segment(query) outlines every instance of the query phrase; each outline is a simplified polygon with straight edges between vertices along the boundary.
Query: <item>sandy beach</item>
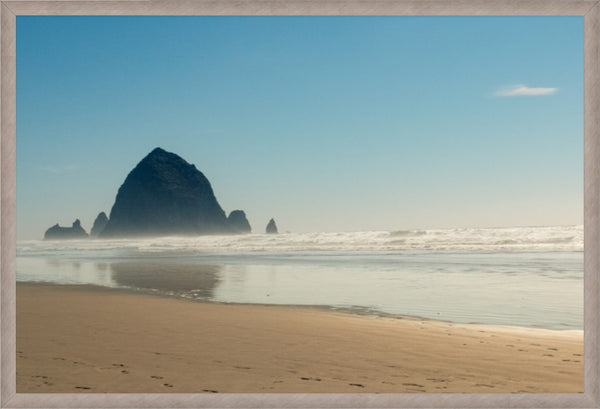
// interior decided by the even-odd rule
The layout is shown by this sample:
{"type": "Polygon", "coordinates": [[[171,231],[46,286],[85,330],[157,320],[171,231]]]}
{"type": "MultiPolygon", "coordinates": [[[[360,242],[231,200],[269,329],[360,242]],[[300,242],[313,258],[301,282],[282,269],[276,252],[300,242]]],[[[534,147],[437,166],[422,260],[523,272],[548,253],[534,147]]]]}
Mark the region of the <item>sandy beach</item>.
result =
{"type": "Polygon", "coordinates": [[[425,320],[374,317],[329,311],[317,308],[203,303],[136,294],[90,286],[65,286],[17,283],[17,389],[18,393],[79,392],[195,393],[274,392],[341,392],[356,393],[457,392],[478,393],[557,392],[566,393],[583,392],[583,331],[560,331],[479,325],[456,324],[425,320]]]}

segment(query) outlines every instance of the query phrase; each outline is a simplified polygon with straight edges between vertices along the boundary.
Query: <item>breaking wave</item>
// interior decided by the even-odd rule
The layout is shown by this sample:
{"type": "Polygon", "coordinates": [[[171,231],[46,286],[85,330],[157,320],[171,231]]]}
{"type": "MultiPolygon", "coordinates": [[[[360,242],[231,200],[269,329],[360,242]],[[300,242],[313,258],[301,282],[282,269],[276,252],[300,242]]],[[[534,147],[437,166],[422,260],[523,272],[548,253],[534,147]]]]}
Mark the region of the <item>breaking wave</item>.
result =
{"type": "Polygon", "coordinates": [[[428,250],[443,251],[576,251],[583,251],[583,226],[554,226],[550,227],[477,228],[415,230],[312,233],[284,233],[276,235],[260,234],[201,236],[185,237],[177,236],[154,238],[114,239],[107,240],[97,239],[58,241],[27,240],[17,242],[17,251],[19,255],[38,255],[68,253],[76,251],[141,255],[152,253],[185,254],[233,254],[317,252],[399,252],[428,250]]]}

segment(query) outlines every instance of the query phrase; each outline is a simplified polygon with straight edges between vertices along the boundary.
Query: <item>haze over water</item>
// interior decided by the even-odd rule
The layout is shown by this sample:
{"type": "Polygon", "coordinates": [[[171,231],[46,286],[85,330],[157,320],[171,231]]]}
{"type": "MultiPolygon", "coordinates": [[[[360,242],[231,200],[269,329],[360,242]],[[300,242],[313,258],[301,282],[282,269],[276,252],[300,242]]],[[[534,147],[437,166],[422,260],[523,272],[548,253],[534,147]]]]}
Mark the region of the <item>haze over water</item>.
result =
{"type": "Polygon", "coordinates": [[[481,228],[323,233],[299,233],[147,238],[140,239],[48,241],[30,240],[17,242],[17,280],[69,284],[83,283],[211,302],[305,305],[319,306],[375,315],[403,315],[465,323],[471,322],[557,329],[583,329],[583,226],[559,226],[554,227],[481,228]]]}

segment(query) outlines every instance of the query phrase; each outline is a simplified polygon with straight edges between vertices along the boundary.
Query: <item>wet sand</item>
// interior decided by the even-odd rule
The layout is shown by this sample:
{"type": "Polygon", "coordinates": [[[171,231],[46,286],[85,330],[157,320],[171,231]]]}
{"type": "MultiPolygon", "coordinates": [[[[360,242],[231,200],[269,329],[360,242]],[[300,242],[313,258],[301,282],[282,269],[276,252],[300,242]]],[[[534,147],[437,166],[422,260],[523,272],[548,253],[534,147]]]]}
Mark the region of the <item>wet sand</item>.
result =
{"type": "Polygon", "coordinates": [[[48,392],[224,393],[247,392],[363,393],[452,392],[479,393],[537,392],[566,393],[583,392],[583,331],[556,331],[510,327],[456,324],[414,319],[379,318],[334,312],[316,308],[201,303],[136,294],[90,286],[65,286],[17,283],[17,393],[48,392]]]}

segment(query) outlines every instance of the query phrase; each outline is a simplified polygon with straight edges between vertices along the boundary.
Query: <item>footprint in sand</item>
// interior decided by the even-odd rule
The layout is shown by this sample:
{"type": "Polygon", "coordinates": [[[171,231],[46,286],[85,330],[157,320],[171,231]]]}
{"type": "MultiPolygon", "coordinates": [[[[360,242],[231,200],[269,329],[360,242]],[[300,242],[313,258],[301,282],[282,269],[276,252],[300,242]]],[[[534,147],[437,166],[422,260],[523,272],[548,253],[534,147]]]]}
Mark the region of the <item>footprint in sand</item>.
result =
{"type": "Polygon", "coordinates": [[[92,387],[82,386],[75,386],[75,389],[90,390],[91,388],[92,387]]]}
{"type": "Polygon", "coordinates": [[[306,380],[321,381],[321,378],[305,377],[300,377],[301,380],[306,380]]]}
{"type": "Polygon", "coordinates": [[[117,367],[124,367],[127,365],[120,363],[113,363],[112,366],[117,367]]]}
{"type": "Polygon", "coordinates": [[[241,369],[249,370],[253,368],[245,366],[244,366],[234,366],[234,368],[241,369]]]}
{"type": "Polygon", "coordinates": [[[218,393],[218,391],[217,390],[205,389],[204,388],[203,392],[212,393],[218,393]]]}
{"type": "Polygon", "coordinates": [[[486,387],[491,388],[495,388],[495,386],[486,384],[475,384],[475,386],[486,387]]]}
{"type": "Polygon", "coordinates": [[[558,349],[556,348],[546,348],[549,350],[558,351],[558,349]]]}
{"type": "Polygon", "coordinates": [[[172,388],[174,386],[172,384],[164,383],[163,386],[172,388]]]}
{"type": "Polygon", "coordinates": [[[156,379],[163,379],[163,377],[161,376],[152,375],[151,378],[156,379]]]}
{"type": "Polygon", "coordinates": [[[354,386],[364,388],[364,385],[356,383],[349,383],[350,386],[354,386]]]}
{"type": "Polygon", "coordinates": [[[412,386],[422,388],[425,386],[423,385],[412,383],[404,383],[401,385],[408,386],[412,386]]]}
{"type": "Polygon", "coordinates": [[[551,354],[543,354],[543,356],[552,357],[554,356],[551,354]]]}
{"type": "Polygon", "coordinates": [[[122,370],[121,373],[125,374],[129,374],[129,371],[125,370],[122,370]]]}

